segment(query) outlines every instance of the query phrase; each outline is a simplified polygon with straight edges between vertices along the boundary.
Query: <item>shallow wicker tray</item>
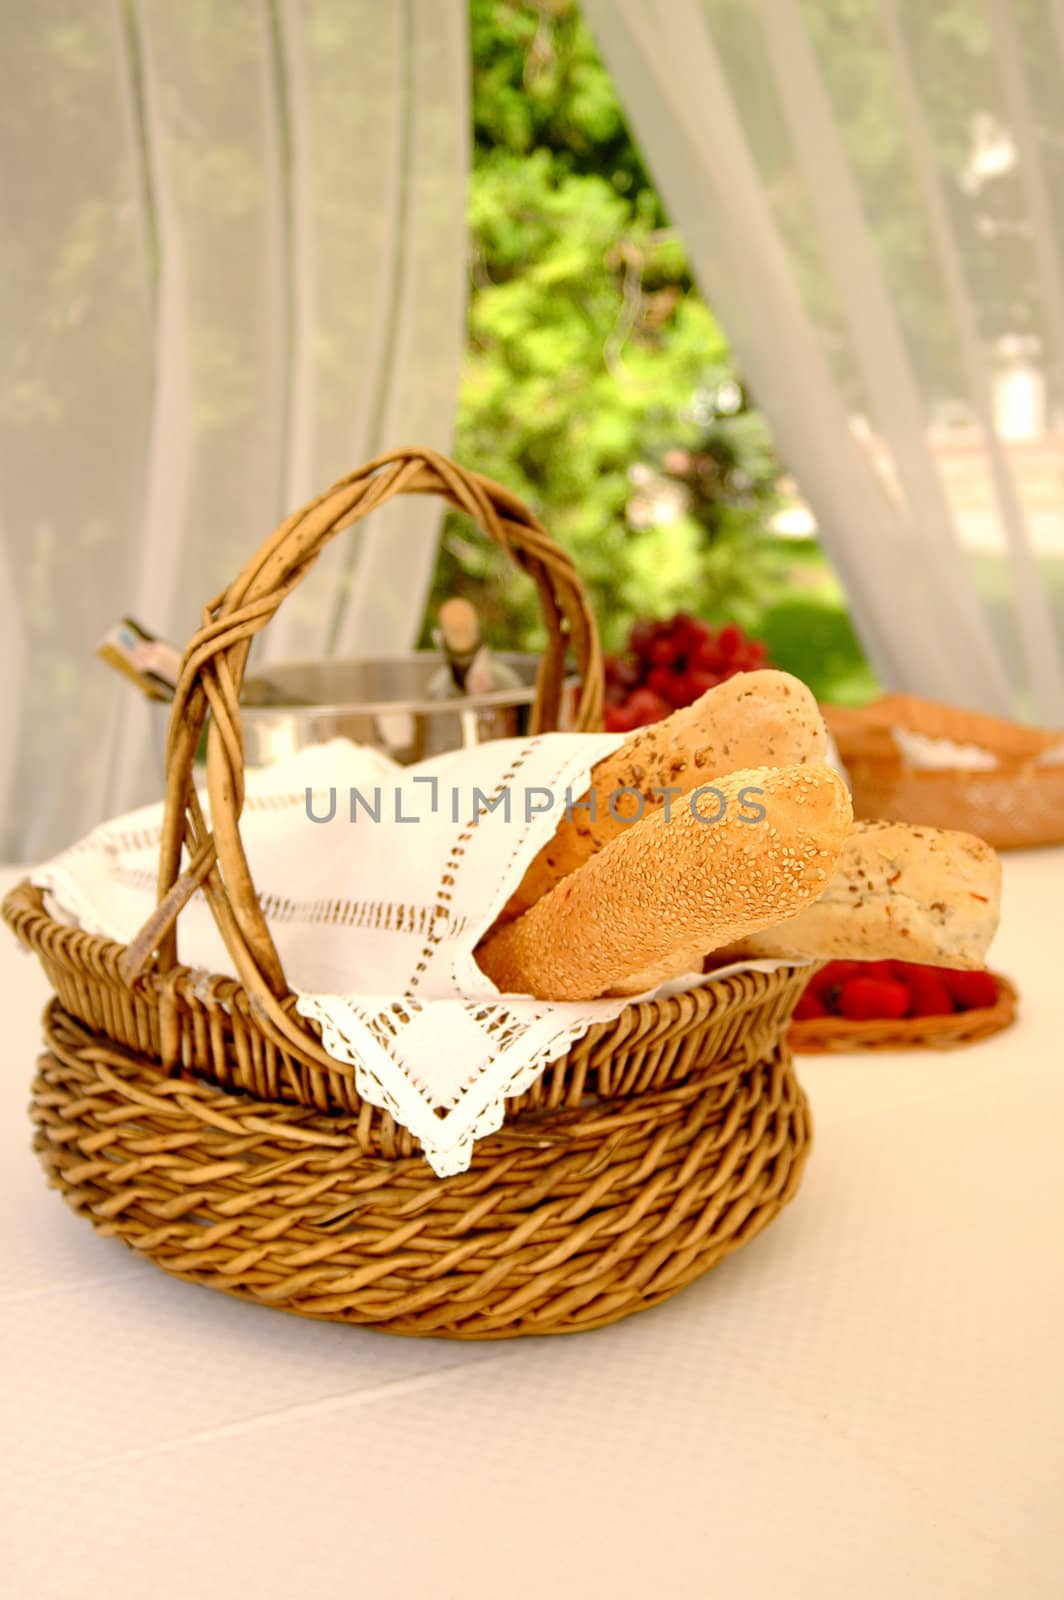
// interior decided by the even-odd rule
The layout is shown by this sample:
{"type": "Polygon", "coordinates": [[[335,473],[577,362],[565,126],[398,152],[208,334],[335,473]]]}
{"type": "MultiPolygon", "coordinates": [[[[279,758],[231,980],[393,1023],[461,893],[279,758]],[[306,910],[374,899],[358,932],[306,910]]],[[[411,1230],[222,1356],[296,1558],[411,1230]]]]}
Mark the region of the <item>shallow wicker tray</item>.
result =
{"type": "Polygon", "coordinates": [[[315,1026],[297,1014],[249,873],[238,828],[244,788],[239,692],[251,640],[305,574],[328,539],[398,493],[437,493],[466,512],[534,578],[549,631],[531,728],[555,728],[569,649],[583,680],[574,727],[598,727],[603,695],[601,652],[585,595],[569,560],[510,492],[426,450],[382,456],[285,521],[228,589],[212,601],[185,654],[170,724],[157,912],[127,947],[70,927],[52,918],[40,892],[23,883],[4,900],[3,917],[38,955],[55,991],[33,1093],[34,1142],[49,1179],[90,1223],[181,1277],[286,1310],[403,1333],[483,1339],[596,1327],[663,1300],[757,1234],[795,1193],[809,1148],[810,1122],[784,1035],[807,968],[736,974],[690,994],[627,1007],[613,1023],[596,1026],[510,1105],[504,1128],[478,1144],[469,1171],[444,1181],[430,1170],[407,1131],[356,1094],[352,1067],[327,1055],[315,1026]],[[174,924],[195,891],[205,894],[240,980],[191,971],[179,962],[174,924]],[[205,724],[213,832],[207,829],[191,775],[205,724]]]}
{"type": "Polygon", "coordinates": [[[1010,1026],[1015,1021],[1019,995],[1010,980],[995,972],[999,998],[994,1006],[932,1017],[854,1021],[839,1017],[813,1018],[792,1022],[788,1031],[788,1041],[792,1050],[797,1054],[922,1049],[948,1050],[984,1039],[1010,1026]]]}

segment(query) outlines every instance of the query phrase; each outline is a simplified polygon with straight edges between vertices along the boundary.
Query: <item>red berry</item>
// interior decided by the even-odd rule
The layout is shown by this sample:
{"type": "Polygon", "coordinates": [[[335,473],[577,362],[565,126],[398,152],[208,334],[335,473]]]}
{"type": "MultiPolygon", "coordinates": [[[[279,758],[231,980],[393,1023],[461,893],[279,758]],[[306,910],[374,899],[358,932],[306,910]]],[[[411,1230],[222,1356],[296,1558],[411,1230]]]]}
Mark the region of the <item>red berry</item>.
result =
{"type": "Polygon", "coordinates": [[[744,635],[736,623],[728,623],[721,628],[718,637],[719,648],[726,657],[733,658],[744,642],[744,635]]]}
{"type": "Polygon", "coordinates": [[[688,673],[684,672],[674,671],[668,697],[673,707],[677,708],[691,704],[698,696],[694,690],[688,673]]]}
{"type": "Polygon", "coordinates": [[[828,961],[810,980],[820,994],[846,981],[852,976],[858,973],[861,963],[849,960],[828,961]]]}
{"type": "Polygon", "coordinates": [[[857,964],[856,976],[867,977],[889,981],[901,981],[896,962],[889,960],[862,961],[857,964]]]}
{"type": "Polygon", "coordinates": [[[625,705],[606,704],[603,717],[605,731],[611,733],[627,733],[632,731],[634,725],[629,707],[625,705]]]}
{"type": "Polygon", "coordinates": [[[640,669],[638,663],[629,655],[608,658],[606,665],[607,680],[624,688],[634,688],[640,681],[640,669]]]}
{"type": "Polygon", "coordinates": [[[756,650],[752,644],[747,643],[738,650],[732,659],[732,664],[743,671],[751,671],[758,670],[765,665],[765,652],[756,650]]]}
{"type": "Polygon", "coordinates": [[[724,665],[724,658],[715,639],[709,634],[698,643],[691,652],[691,664],[699,669],[716,673],[724,665]]]}
{"type": "Polygon", "coordinates": [[[671,707],[652,687],[644,686],[633,691],[627,703],[627,712],[631,716],[633,727],[646,725],[668,715],[671,707]]]}
{"type": "Polygon", "coordinates": [[[896,1019],[906,1016],[909,1006],[909,995],[905,986],[896,981],[855,975],[843,984],[839,1000],[839,1011],[847,1020],[896,1019]]]}
{"type": "Polygon", "coordinates": [[[854,974],[858,973],[862,964],[855,961],[835,961],[825,964],[809,981],[808,988],[817,994],[824,1004],[829,1014],[838,1014],[841,986],[854,974]]]}
{"type": "Polygon", "coordinates": [[[681,649],[686,653],[694,652],[708,637],[708,630],[705,624],[687,613],[678,613],[673,624],[673,635],[681,649]]]}
{"type": "Polygon", "coordinates": [[[962,1011],[992,1007],[997,1003],[998,995],[997,983],[992,974],[985,971],[951,971],[946,980],[955,1002],[962,1011]]]}
{"type": "Polygon", "coordinates": [[[913,976],[918,978],[927,973],[932,973],[943,976],[943,969],[934,966],[900,960],[894,960],[892,964],[896,978],[907,982],[913,976]]]}
{"type": "Polygon", "coordinates": [[[677,658],[677,650],[675,642],[666,635],[653,640],[646,652],[646,658],[652,666],[661,667],[671,667],[677,658]]]}
{"type": "Polygon", "coordinates": [[[687,677],[692,693],[692,698],[697,699],[717,685],[718,679],[716,673],[689,667],[687,677]]]}
{"type": "Polygon", "coordinates": [[[645,657],[650,647],[658,635],[658,625],[651,620],[644,619],[638,622],[632,627],[629,638],[629,648],[636,656],[645,657]]]}
{"type": "Polygon", "coordinates": [[[814,992],[812,988],[807,988],[800,997],[794,1009],[793,1016],[794,1020],[801,1021],[819,1017],[825,1017],[829,1015],[828,1009],[818,994],[814,992]]]}
{"type": "Polygon", "coordinates": [[[907,972],[904,979],[911,998],[909,1016],[920,1017],[952,1014],[954,1007],[952,997],[941,973],[933,968],[919,968],[907,972]]]}
{"type": "Polygon", "coordinates": [[[673,680],[673,674],[670,668],[661,666],[655,666],[647,673],[645,686],[664,699],[670,699],[673,680]]]}

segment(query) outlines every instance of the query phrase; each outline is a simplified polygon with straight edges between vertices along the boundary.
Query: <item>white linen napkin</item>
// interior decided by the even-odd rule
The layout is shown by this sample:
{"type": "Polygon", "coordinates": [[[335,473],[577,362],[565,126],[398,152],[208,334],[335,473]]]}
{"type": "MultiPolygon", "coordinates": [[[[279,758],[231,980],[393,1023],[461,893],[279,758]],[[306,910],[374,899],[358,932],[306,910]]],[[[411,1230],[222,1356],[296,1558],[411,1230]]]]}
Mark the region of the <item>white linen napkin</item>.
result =
{"type": "MultiPolygon", "coordinates": [[[[622,735],[552,734],[485,744],[403,769],[369,748],[338,739],[248,774],[241,832],[255,884],[299,1013],[320,1023],[324,1047],[336,1060],[354,1064],[358,1094],[391,1114],[421,1142],[427,1160],[441,1177],[467,1169],[476,1140],[501,1127],[506,1100],[527,1090],[546,1066],[595,1024],[618,1016],[628,1000],[557,1003],[501,994],[476,964],[472,953],[571,802],[587,791],[592,766],[622,743],[622,735]]],[[[54,914],[124,944],[137,933],[154,907],[162,806],[157,804],[104,824],[32,876],[48,893],[54,914]]],[[[197,892],[179,921],[179,958],[189,967],[236,976],[204,896],[197,892]]],[[[771,971],[782,962],[747,962],[664,986],[656,994],[689,989],[750,967],[771,971]]]]}

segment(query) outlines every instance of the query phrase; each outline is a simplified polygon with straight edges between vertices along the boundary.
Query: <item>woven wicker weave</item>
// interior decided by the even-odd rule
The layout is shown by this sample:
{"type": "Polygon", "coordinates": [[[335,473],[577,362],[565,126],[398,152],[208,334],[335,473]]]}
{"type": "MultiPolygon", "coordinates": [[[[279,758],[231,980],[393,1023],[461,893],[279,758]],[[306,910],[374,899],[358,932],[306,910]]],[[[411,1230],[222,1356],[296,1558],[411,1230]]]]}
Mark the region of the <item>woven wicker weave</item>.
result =
{"type": "Polygon", "coordinates": [[[998,987],[998,999],[994,1006],[924,1018],[878,1019],[855,1021],[835,1016],[811,1018],[791,1022],[787,1038],[793,1051],[800,1054],[878,1050],[894,1051],[916,1049],[946,1050],[977,1042],[1009,1027],[1017,1017],[1018,997],[1015,987],[1002,974],[994,974],[998,987]]]}
{"type": "Polygon", "coordinates": [[[468,1173],[440,1181],[420,1158],[384,1159],[365,1155],[358,1121],[227,1093],[203,1082],[164,1078],[151,1065],[83,1028],[53,1004],[46,1016],[46,1045],[34,1085],[35,1146],[51,1179],[101,1233],[118,1237],[178,1276],[301,1314],[411,1334],[488,1338],[596,1327],[667,1298],[755,1235],[794,1194],[810,1137],[807,1108],[775,1029],[764,1018],[724,1060],[713,1058],[657,1088],[567,1111],[527,1116],[478,1145],[468,1173]]]}
{"type": "Polygon", "coordinates": [[[598,727],[602,704],[602,663],[594,624],[572,564],[509,492],[427,450],[383,455],[286,520],[231,586],[211,602],[185,654],[170,725],[158,912],[127,947],[56,922],[38,891],[23,883],[4,901],[4,918],[39,956],[55,991],[33,1097],[37,1148],[50,1179],[78,1212],[173,1273],[287,1310],[406,1333],[491,1338],[598,1326],[664,1299],[758,1232],[796,1191],[811,1132],[784,1035],[806,971],[742,974],[687,995],[629,1006],[614,1023],[596,1026],[509,1108],[505,1127],[478,1145],[470,1171],[445,1181],[435,1176],[404,1129],[356,1095],[352,1068],[326,1054],[314,1025],[297,1015],[247,869],[239,832],[244,780],[238,696],[251,639],[305,574],[326,540],[397,493],[438,493],[464,510],[535,579],[549,630],[532,727],[555,727],[567,653],[571,647],[583,682],[574,725],[598,727]],[[209,902],[240,980],[191,972],[178,961],[175,921],[197,888],[209,902]],[[206,722],[210,833],[192,782],[193,761],[206,722]]]}

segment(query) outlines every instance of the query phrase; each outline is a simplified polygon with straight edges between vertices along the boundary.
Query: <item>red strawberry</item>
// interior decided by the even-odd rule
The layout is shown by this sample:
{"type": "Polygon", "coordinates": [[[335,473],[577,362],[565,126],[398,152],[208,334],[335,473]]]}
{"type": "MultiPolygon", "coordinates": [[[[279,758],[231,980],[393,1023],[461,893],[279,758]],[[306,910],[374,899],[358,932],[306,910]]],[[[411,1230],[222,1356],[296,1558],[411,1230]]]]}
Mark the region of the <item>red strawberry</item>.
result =
{"type": "Polygon", "coordinates": [[[828,1004],[833,991],[838,987],[826,973],[827,969],[823,969],[810,978],[805,992],[814,994],[828,1004]]]}
{"type": "Polygon", "coordinates": [[[896,1019],[906,1016],[909,1006],[909,994],[905,987],[897,981],[863,976],[853,976],[843,985],[839,999],[839,1011],[847,1020],[896,1019]]]}
{"type": "Polygon", "coordinates": [[[894,969],[895,976],[902,981],[907,981],[913,975],[919,977],[930,972],[942,976],[943,968],[900,960],[896,960],[891,963],[894,969]]]}
{"type": "Polygon", "coordinates": [[[824,1004],[829,1014],[838,1014],[838,1004],[842,985],[850,976],[859,972],[861,963],[853,961],[834,961],[828,963],[815,974],[807,986],[824,1004]]]}
{"type": "Polygon", "coordinates": [[[986,971],[951,971],[946,981],[958,1007],[964,1011],[991,1007],[996,1004],[998,996],[997,984],[992,974],[986,971]]]}
{"type": "Polygon", "coordinates": [[[829,961],[816,973],[811,981],[819,993],[840,984],[858,973],[861,966],[860,962],[847,960],[829,961]]]}
{"type": "Polygon", "coordinates": [[[823,1001],[811,988],[807,988],[799,998],[793,1013],[794,1020],[799,1021],[828,1016],[829,1012],[823,1001]]]}
{"type": "Polygon", "coordinates": [[[952,997],[941,972],[935,968],[910,966],[910,970],[905,974],[904,981],[909,990],[911,998],[909,1015],[916,1017],[921,1017],[952,1014],[954,1007],[952,997]]]}
{"type": "Polygon", "coordinates": [[[900,975],[897,969],[897,963],[889,960],[863,961],[858,964],[858,971],[856,975],[895,982],[900,980],[900,975]]]}

